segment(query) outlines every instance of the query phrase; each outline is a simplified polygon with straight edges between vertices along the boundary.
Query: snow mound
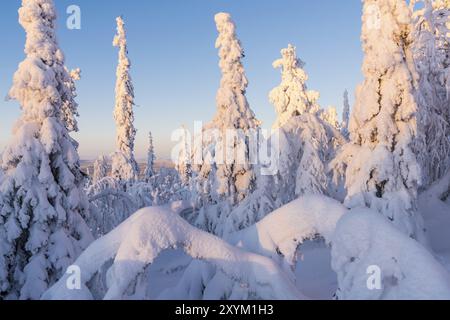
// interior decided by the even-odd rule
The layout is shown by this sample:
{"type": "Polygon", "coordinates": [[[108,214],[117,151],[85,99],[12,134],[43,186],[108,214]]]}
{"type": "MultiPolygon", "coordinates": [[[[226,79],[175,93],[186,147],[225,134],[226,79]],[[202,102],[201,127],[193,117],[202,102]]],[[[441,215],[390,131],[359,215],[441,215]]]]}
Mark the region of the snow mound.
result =
{"type": "Polygon", "coordinates": [[[329,243],[334,233],[335,228],[338,221],[348,210],[341,203],[328,197],[319,195],[310,195],[295,200],[270,214],[258,223],[251,227],[231,235],[230,242],[242,247],[255,253],[270,257],[277,260],[281,257],[288,265],[293,266],[296,261],[296,253],[298,246],[306,240],[315,238],[320,235],[329,243]]]}
{"type": "Polygon", "coordinates": [[[168,207],[153,207],[140,210],[114,230],[102,238],[94,242],[77,260],[74,264],[80,268],[82,286],[80,290],[71,290],[67,288],[67,282],[71,276],[67,274],[43,295],[43,299],[94,299],[88,283],[101,268],[113,259],[112,265],[108,270],[106,275],[107,289],[104,299],[125,299],[131,295],[137,278],[158,256],[163,250],[171,248],[181,248],[194,259],[202,260],[214,266],[223,272],[226,276],[247,286],[257,293],[262,299],[299,299],[304,298],[272,259],[259,255],[245,252],[208,233],[198,230],[190,225],[178,215],[180,208],[172,209],[168,207]]]}
{"type": "Polygon", "coordinates": [[[337,297],[344,300],[351,299],[424,300],[429,299],[450,299],[450,276],[428,251],[416,241],[406,236],[381,215],[368,209],[354,209],[344,216],[338,223],[332,241],[332,267],[338,275],[339,288],[337,292],[337,297]],[[368,289],[368,282],[373,271],[373,266],[381,272],[381,288],[372,290],[368,289]]]}

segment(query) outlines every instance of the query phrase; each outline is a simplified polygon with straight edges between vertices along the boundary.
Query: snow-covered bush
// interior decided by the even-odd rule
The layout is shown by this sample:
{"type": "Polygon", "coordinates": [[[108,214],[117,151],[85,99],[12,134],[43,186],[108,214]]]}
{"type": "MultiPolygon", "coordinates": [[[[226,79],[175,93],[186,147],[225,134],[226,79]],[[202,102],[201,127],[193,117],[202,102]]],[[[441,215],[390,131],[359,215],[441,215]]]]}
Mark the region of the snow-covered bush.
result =
{"type": "Polygon", "coordinates": [[[246,286],[262,299],[300,299],[302,296],[280,268],[271,259],[239,249],[210,234],[194,228],[177,215],[181,207],[174,208],[168,207],[154,207],[139,211],[110,233],[92,244],[74,263],[81,269],[82,280],[82,290],[69,290],[66,285],[68,275],[61,278],[57,284],[44,295],[43,299],[93,299],[89,283],[98,271],[105,271],[103,267],[112,260],[112,265],[108,268],[106,276],[106,291],[101,298],[106,299],[124,299],[131,296],[135,298],[145,298],[145,296],[138,297],[134,294],[142,284],[151,285],[151,279],[145,279],[145,270],[158,256],[164,250],[170,248],[181,248],[194,259],[205,261],[221,271],[228,282],[236,281],[246,286]]]}
{"type": "Polygon", "coordinates": [[[119,61],[116,74],[117,75],[116,88],[116,97],[114,113],[114,118],[116,122],[116,151],[112,156],[112,176],[119,180],[130,182],[138,180],[139,170],[137,163],[134,157],[134,143],[136,134],[136,130],[133,124],[134,120],[134,114],[133,110],[134,104],[134,90],[130,73],[131,62],[128,57],[127,42],[123,18],[117,17],[117,33],[114,38],[113,45],[119,48],[119,61]]]}
{"type": "Polygon", "coordinates": [[[368,209],[354,209],[343,217],[338,223],[332,241],[332,266],[338,275],[339,288],[336,295],[338,299],[385,299],[389,300],[450,299],[450,275],[423,246],[406,236],[392,225],[386,218],[368,209]]]}
{"type": "Polygon", "coordinates": [[[12,140],[2,155],[2,167],[5,174],[0,180],[0,192],[3,198],[0,215],[0,298],[15,299],[36,299],[64,273],[66,268],[91,241],[92,237],[83,219],[88,217],[88,203],[83,188],[85,177],[81,171],[76,142],[69,135],[69,131],[76,131],[76,104],[74,100],[74,87],[68,70],[64,65],[64,56],[57,43],[55,30],[56,10],[52,0],[23,0],[19,13],[19,21],[26,33],[25,57],[14,76],[13,85],[9,93],[9,98],[19,101],[22,113],[14,127],[12,140]]]}
{"type": "Polygon", "coordinates": [[[310,195],[301,197],[276,210],[268,215],[259,222],[248,228],[229,235],[227,240],[249,251],[269,257],[276,261],[283,266],[286,271],[291,271],[296,262],[297,256],[297,249],[304,241],[321,237],[330,245],[336,224],[343,215],[347,213],[347,208],[337,201],[328,197],[320,195],[310,195]]]}
{"type": "MultiPolygon", "coordinates": [[[[111,177],[106,177],[89,186],[87,190],[87,194],[89,198],[91,214],[88,221],[89,226],[93,235],[97,238],[111,231],[137,210],[145,206],[151,205],[151,202],[142,203],[138,197],[130,193],[130,188],[136,193],[135,184],[131,185],[127,190],[124,186],[124,183],[111,177]]],[[[138,193],[143,196],[147,194],[138,193]]]]}

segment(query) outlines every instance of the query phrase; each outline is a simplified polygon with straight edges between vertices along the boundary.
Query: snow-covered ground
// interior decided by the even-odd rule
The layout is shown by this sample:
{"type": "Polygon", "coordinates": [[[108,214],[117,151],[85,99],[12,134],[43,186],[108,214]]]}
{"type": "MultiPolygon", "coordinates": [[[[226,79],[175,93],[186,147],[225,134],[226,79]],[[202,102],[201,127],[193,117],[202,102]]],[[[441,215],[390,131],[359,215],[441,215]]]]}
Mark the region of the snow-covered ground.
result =
{"type": "Polygon", "coordinates": [[[340,123],[335,107],[324,108],[319,103],[320,92],[307,89],[308,75],[294,45],[289,43],[272,66],[281,70],[281,83],[268,94],[277,116],[270,135],[262,134],[262,124],[251,107],[246,95],[249,83],[244,68],[244,47],[238,36],[238,29],[230,14],[221,12],[214,16],[218,35],[215,45],[218,51],[221,79],[216,98],[217,115],[195,134],[194,147],[190,145],[191,136],[185,127],[182,152],[173,156],[174,168],[158,168],[152,135],[148,139],[148,157],[145,168],[140,168],[135,158],[135,100],[124,18],[119,15],[113,45],[119,48],[114,115],[116,127],[116,151],[109,156],[99,156],[88,176],[84,173],[78,152],[79,143],[71,136],[79,130],[76,81],[80,80],[80,69],[69,71],[57,39],[56,7],[53,0],[22,0],[18,21],[26,32],[25,56],[14,76],[8,98],[20,103],[21,114],[14,126],[12,139],[0,156],[0,299],[205,299],[209,300],[292,299],[450,299],[450,47],[449,34],[450,0],[415,1],[397,0],[364,0],[362,13],[363,81],[356,89],[354,109],[350,112],[347,90],[344,95],[344,114],[340,123]]]}
{"type": "Polygon", "coordinates": [[[450,273],[450,199],[449,195],[450,187],[450,173],[445,176],[426,191],[421,194],[419,198],[419,206],[424,218],[425,226],[430,243],[429,244],[437,257],[447,269],[450,273]],[[446,197],[444,202],[442,197],[446,197]]]}
{"type": "Polygon", "coordinates": [[[82,272],[82,288],[78,290],[69,290],[66,285],[69,275],[65,276],[44,295],[43,299],[90,299],[94,298],[115,299],[197,299],[201,298],[216,299],[244,294],[248,297],[257,297],[265,299],[331,299],[336,291],[338,299],[450,299],[450,275],[425,247],[398,230],[383,216],[368,209],[356,209],[349,211],[338,202],[323,196],[310,196],[300,198],[277,210],[255,225],[232,235],[227,242],[191,226],[177,215],[186,209],[186,203],[177,202],[171,206],[147,208],[139,211],[110,233],[94,242],[75,262],[82,272]],[[368,287],[368,269],[374,265],[381,270],[380,287],[375,290],[368,287]],[[104,293],[98,293],[98,278],[103,279],[104,293]]]}

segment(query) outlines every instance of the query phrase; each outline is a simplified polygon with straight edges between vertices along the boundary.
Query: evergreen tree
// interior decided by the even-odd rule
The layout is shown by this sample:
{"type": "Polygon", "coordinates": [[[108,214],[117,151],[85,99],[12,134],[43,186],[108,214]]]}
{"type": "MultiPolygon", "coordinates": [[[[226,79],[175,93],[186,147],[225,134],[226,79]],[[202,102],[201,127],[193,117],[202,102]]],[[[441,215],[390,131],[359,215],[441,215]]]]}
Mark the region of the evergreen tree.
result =
{"type": "Polygon", "coordinates": [[[92,237],[83,219],[88,215],[88,203],[83,188],[85,178],[81,171],[76,145],[69,135],[69,130],[75,130],[74,119],[76,112],[76,105],[73,101],[73,92],[67,84],[71,77],[64,65],[64,57],[57,43],[55,30],[56,10],[52,0],[23,0],[19,13],[19,21],[26,33],[25,57],[14,76],[13,85],[8,96],[20,103],[22,113],[13,130],[14,138],[3,153],[2,166],[5,173],[0,182],[0,189],[3,199],[0,215],[0,298],[15,299],[39,299],[43,292],[58,279],[92,239],[92,237]]]}
{"type": "Polygon", "coordinates": [[[95,160],[94,164],[93,173],[93,184],[96,184],[104,178],[106,178],[108,174],[108,160],[106,156],[100,156],[99,158],[95,160]]]}
{"type": "Polygon", "coordinates": [[[232,209],[254,191],[256,177],[253,166],[249,160],[250,148],[247,137],[259,127],[260,123],[250,108],[245,95],[248,83],[241,60],[244,56],[244,52],[239,41],[236,36],[236,27],[229,14],[225,13],[220,13],[215,16],[215,20],[219,34],[215,45],[219,50],[220,61],[219,65],[222,72],[221,84],[216,97],[217,107],[217,112],[212,122],[203,127],[203,137],[202,152],[204,156],[202,165],[196,164],[197,179],[194,183],[199,195],[197,199],[198,206],[202,208],[195,223],[217,234],[221,234],[223,230],[223,224],[232,209]],[[239,159],[239,156],[235,157],[235,152],[239,153],[243,151],[245,159],[239,159]],[[234,135],[233,139],[226,139],[229,133],[234,135]],[[229,157],[231,148],[233,155],[231,160],[229,157]],[[212,130],[219,134],[211,134],[212,130]],[[221,157],[224,161],[218,160],[221,157]]]}
{"type": "Polygon", "coordinates": [[[179,157],[177,165],[177,170],[181,180],[182,184],[186,186],[189,185],[192,177],[192,171],[191,148],[191,144],[189,140],[189,136],[187,130],[183,128],[184,132],[183,145],[181,151],[180,149],[179,157]]]}
{"type": "Polygon", "coordinates": [[[156,158],[155,156],[153,142],[152,134],[153,133],[149,132],[149,141],[147,157],[147,164],[144,175],[145,179],[147,182],[155,175],[154,164],[156,158]]]}
{"type": "Polygon", "coordinates": [[[349,134],[348,129],[350,118],[350,106],[349,101],[348,92],[346,89],[344,92],[344,102],[342,118],[341,131],[344,137],[348,138],[349,134]]]}
{"type": "Polygon", "coordinates": [[[417,150],[423,174],[423,184],[427,186],[440,179],[450,167],[450,125],[448,116],[450,101],[447,91],[446,74],[449,69],[450,61],[448,47],[448,37],[442,37],[442,32],[438,22],[440,17],[437,1],[435,9],[431,0],[424,0],[424,8],[416,13],[413,48],[414,58],[419,77],[419,89],[417,93],[417,99],[419,107],[418,118],[419,134],[417,150]]]}
{"type": "Polygon", "coordinates": [[[340,172],[345,172],[348,193],[345,203],[350,208],[368,206],[384,215],[409,236],[423,240],[422,220],[416,205],[417,190],[421,182],[420,168],[414,148],[414,144],[418,131],[416,118],[418,110],[415,82],[417,78],[411,50],[412,34],[410,11],[405,1],[391,0],[364,0],[362,39],[365,56],[363,65],[364,81],[357,89],[355,106],[350,122],[351,142],[344,146],[341,152],[332,165],[340,172]],[[373,7],[379,10],[379,23],[374,22],[373,7]]]}
{"type": "Polygon", "coordinates": [[[116,151],[112,156],[112,176],[121,181],[128,182],[132,182],[138,179],[138,175],[139,171],[137,163],[134,156],[134,146],[136,131],[134,124],[134,114],[133,110],[134,104],[134,90],[130,73],[131,62],[128,57],[127,43],[125,27],[122,17],[117,17],[117,34],[114,39],[113,45],[119,48],[119,61],[116,74],[117,78],[116,87],[116,99],[114,113],[114,118],[116,122],[116,151]]]}

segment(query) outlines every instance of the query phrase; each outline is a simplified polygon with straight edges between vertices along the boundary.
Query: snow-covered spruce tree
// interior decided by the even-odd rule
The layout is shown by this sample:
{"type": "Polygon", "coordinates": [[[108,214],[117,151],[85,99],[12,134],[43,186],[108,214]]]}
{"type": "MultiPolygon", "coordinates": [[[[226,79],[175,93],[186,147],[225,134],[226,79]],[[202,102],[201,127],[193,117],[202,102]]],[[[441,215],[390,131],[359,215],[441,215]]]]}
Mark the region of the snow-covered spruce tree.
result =
{"type": "Polygon", "coordinates": [[[363,65],[364,81],[357,89],[355,107],[352,113],[350,124],[351,141],[344,146],[332,165],[341,174],[345,173],[348,192],[345,203],[350,208],[367,206],[381,213],[394,223],[397,227],[408,235],[422,241],[423,232],[421,215],[418,213],[416,204],[417,190],[421,182],[420,167],[413,147],[417,134],[417,115],[418,107],[415,94],[417,74],[415,70],[411,49],[412,38],[411,14],[405,1],[391,0],[364,0],[362,39],[365,56],[363,65]],[[374,7],[379,13],[379,22],[374,15],[374,7]]]}
{"type": "Polygon", "coordinates": [[[273,68],[280,68],[282,71],[282,80],[281,84],[272,90],[269,95],[270,102],[276,107],[277,118],[273,126],[275,128],[280,128],[294,117],[307,113],[316,113],[320,109],[317,103],[319,97],[319,93],[315,91],[308,91],[306,84],[308,76],[303,69],[305,63],[296,56],[296,49],[293,45],[289,44],[287,48],[281,51],[282,58],[276,60],[273,64],[273,68]]]}
{"type": "Polygon", "coordinates": [[[191,148],[191,144],[188,139],[189,139],[189,135],[187,134],[187,130],[183,128],[184,132],[183,139],[183,145],[179,153],[179,157],[178,162],[176,166],[182,185],[188,186],[192,177],[192,171],[191,148]]]}
{"type": "Polygon", "coordinates": [[[320,115],[322,119],[333,127],[338,130],[340,130],[340,125],[339,121],[336,107],[332,106],[331,106],[327,109],[322,111],[320,115]]]}
{"type": "Polygon", "coordinates": [[[306,73],[302,68],[304,64],[297,56],[295,47],[291,45],[281,51],[282,58],[277,60],[273,64],[274,68],[281,68],[282,80],[281,84],[270,92],[269,99],[274,105],[278,117],[272,127],[276,130],[268,143],[275,143],[274,139],[278,140],[278,149],[271,151],[279,154],[277,171],[272,175],[258,175],[255,190],[241,203],[232,211],[225,225],[226,234],[250,226],[263,218],[269,213],[300,196],[308,194],[327,194],[337,198],[343,198],[339,191],[339,185],[333,182],[326,172],[327,163],[334,157],[336,147],[342,144],[344,140],[334,126],[322,119],[323,112],[317,102],[319,96],[318,92],[307,90],[306,81],[308,77],[306,73]]]}
{"type": "Polygon", "coordinates": [[[79,68],[69,71],[64,65],[64,70],[62,70],[57,73],[57,77],[61,79],[59,81],[63,83],[63,87],[61,89],[61,97],[62,101],[61,114],[63,120],[69,132],[78,132],[78,126],[76,117],[79,116],[78,111],[78,105],[75,99],[77,95],[76,90],[75,81],[81,80],[81,71],[79,68]]]}
{"type": "Polygon", "coordinates": [[[113,45],[119,48],[119,61],[116,74],[117,78],[116,85],[116,99],[114,113],[114,118],[116,122],[116,151],[112,156],[112,176],[121,181],[126,182],[132,182],[138,179],[138,166],[134,156],[134,143],[136,134],[136,130],[134,126],[134,114],[133,110],[134,104],[134,90],[130,73],[130,68],[131,64],[128,57],[126,33],[124,26],[124,22],[122,18],[118,16],[117,20],[117,34],[114,39],[113,45]]]}
{"type": "Polygon", "coordinates": [[[92,182],[94,184],[96,184],[101,180],[108,176],[108,158],[103,155],[94,161],[93,173],[92,182]]]}
{"type": "Polygon", "coordinates": [[[450,121],[450,21],[450,0],[435,0],[433,4],[435,20],[435,24],[438,42],[438,55],[441,66],[443,70],[442,75],[442,81],[445,85],[446,91],[446,97],[447,99],[444,105],[444,114],[448,124],[450,121]]]}
{"type": "Polygon", "coordinates": [[[155,160],[155,155],[153,141],[152,134],[153,133],[149,132],[149,142],[147,156],[147,164],[144,175],[144,179],[148,182],[155,174],[154,164],[155,160]]]}
{"type": "MultiPolygon", "coordinates": [[[[440,30],[438,21],[440,17],[439,11],[434,8],[431,0],[424,0],[424,9],[416,12],[413,48],[414,58],[420,78],[417,99],[419,107],[418,124],[420,136],[418,148],[419,161],[421,165],[423,174],[423,184],[427,186],[440,179],[450,167],[450,125],[448,116],[450,100],[447,90],[446,72],[450,71],[450,62],[448,40],[447,36],[441,37],[442,33],[448,33],[448,28],[444,31],[440,30]]],[[[447,18],[449,17],[447,8],[447,18]]]]}
{"type": "Polygon", "coordinates": [[[282,83],[270,93],[270,100],[274,105],[277,112],[277,118],[273,128],[279,128],[280,140],[280,147],[279,172],[275,178],[275,183],[278,194],[276,199],[283,205],[304,194],[329,194],[329,179],[326,173],[326,166],[335,153],[335,146],[343,143],[343,139],[337,129],[319,116],[324,113],[317,104],[318,93],[307,90],[306,81],[308,77],[303,69],[304,63],[297,56],[295,47],[291,45],[281,51],[282,58],[274,62],[274,67],[282,69],[282,83]]]}
{"type": "Polygon", "coordinates": [[[341,131],[342,135],[346,138],[348,138],[349,134],[348,129],[350,118],[350,105],[349,101],[348,92],[346,89],[344,92],[344,98],[343,111],[342,118],[341,131]]]}
{"type": "Polygon", "coordinates": [[[36,299],[65,272],[65,270],[91,241],[92,237],[84,221],[88,213],[88,203],[83,190],[84,176],[81,171],[76,145],[69,135],[69,124],[67,114],[76,115],[76,104],[71,104],[70,113],[66,113],[69,101],[74,101],[66,81],[71,78],[64,65],[64,57],[57,43],[55,30],[56,10],[52,0],[23,0],[19,13],[19,21],[26,33],[25,57],[14,76],[13,85],[8,96],[20,102],[22,113],[13,130],[13,139],[2,155],[2,167],[5,173],[0,182],[0,192],[3,198],[0,215],[0,298],[11,299],[36,299]]]}
{"type": "Polygon", "coordinates": [[[215,45],[219,50],[220,61],[219,65],[222,72],[221,84],[216,97],[217,107],[217,112],[212,122],[204,126],[202,151],[204,158],[202,165],[195,164],[196,178],[194,182],[198,196],[196,200],[200,212],[196,220],[196,224],[205,228],[210,231],[220,235],[223,231],[223,224],[232,209],[254,191],[255,183],[255,174],[253,166],[249,162],[249,144],[246,138],[250,131],[257,129],[260,125],[249,105],[245,95],[248,83],[241,60],[245,55],[235,32],[235,25],[228,13],[220,13],[215,16],[215,20],[219,34],[215,45]],[[226,154],[227,147],[236,150],[244,150],[246,161],[241,161],[237,159],[227,159],[226,154]],[[235,135],[234,144],[227,143],[227,131],[235,135]],[[218,135],[211,134],[212,131],[218,132],[218,135]],[[225,161],[216,161],[221,157],[225,161]],[[209,161],[211,155],[214,160],[209,161]]]}

